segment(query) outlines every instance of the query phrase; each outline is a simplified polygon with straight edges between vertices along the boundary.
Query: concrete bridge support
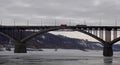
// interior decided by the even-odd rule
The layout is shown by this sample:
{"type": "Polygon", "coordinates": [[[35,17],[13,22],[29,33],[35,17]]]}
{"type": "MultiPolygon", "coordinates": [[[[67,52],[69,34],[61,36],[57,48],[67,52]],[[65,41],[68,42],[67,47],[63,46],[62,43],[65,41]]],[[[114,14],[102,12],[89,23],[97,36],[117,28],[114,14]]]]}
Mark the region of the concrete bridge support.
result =
{"type": "Polygon", "coordinates": [[[92,34],[92,30],[91,30],[88,32],[92,34]]]}
{"type": "Polygon", "coordinates": [[[103,54],[104,56],[108,56],[109,57],[113,56],[113,52],[112,45],[110,42],[111,42],[111,30],[107,30],[109,29],[105,30],[105,41],[107,42],[104,43],[103,54]]]}
{"type": "Polygon", "coordinates": [[[98,32],[95,28],[94,33],[97,37],[98,36],[98,32]]]}
{"type": "Polygon", "coordinates": [[[26,44],[24,43],[18,42],[16,43],[14,49],[15,47],[14,52],[15,53],[27,53],[26,44]]]}
{"type": "Polygon", "coordinates": [[[99,36],[102,40],[103,38],[103,29],[100,29],[99,32],[99,36]]]}
{"type": "Polygon", "coordinates": [[[89,28],[85,29],[88,31],[86,32],[90,32],[89,28]]]}
{"type": "Polygon", "coordinates": [[[98,34],[98,33],[97,29],[93,28],[92,31],[93,29],[93,33],[96,37],[98,34]]]}
{"type": "Polygon", "coordinates": [[[87,31],[92,34],[92,30],[88,28],[87,27],[87,31]]]}
{"type": "Polygon", "coordinates": [[[112,44],[111,44],[108,42],[107,41],[104,45],[103,52],[103,56],[110,57],[114,56],[113,55],[113,53],[112,44]]]}
{"type": "Polygon", "coordinates": [[[117,37],[117,29],[113,29],[113,39],[116,39],[117,37]]]}

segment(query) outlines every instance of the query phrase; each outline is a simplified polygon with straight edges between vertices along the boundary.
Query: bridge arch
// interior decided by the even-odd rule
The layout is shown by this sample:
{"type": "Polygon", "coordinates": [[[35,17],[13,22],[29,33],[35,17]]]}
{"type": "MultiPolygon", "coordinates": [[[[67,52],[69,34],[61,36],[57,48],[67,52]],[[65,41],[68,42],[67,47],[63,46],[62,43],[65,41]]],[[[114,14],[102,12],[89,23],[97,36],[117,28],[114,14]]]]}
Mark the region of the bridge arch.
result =
{"type": "MultiPolygon", "coordinates": [[[[42,34],[45,33],[50,32],[48,31],[53,31],[57,30],[62,29],[62,27],[56,27],[58,28],[53,28],[41,31],[40,31],[29,36],[24,38],[24,39],[21,40],[21,42],[25,42],[29,40],[29,39],[33,39],[32,38],[42,34]]],[[[106,42],[104,40],[90,33],[83,30],[78,29],[74,29],[74,31],[78,31],[87,35],[88,35],[93,38],[99,41],[104,44],[106,42]]],[[[63,28],[65,29],[66,29],[68,28],[63,28]]]]}
{"type": "Polygon", "coordinates": [[[115,44],[116,42],[120,41],[120,37],[117,38],[111,41],[111,44],[115,44]]]}
{"type": "Polygon", "coordinates": [[[2,35],[18,43],[19,42],[20,44],[20,41],[10,35],[6,34],[7,33],[0,32],[0,35],[2,35]]]}
{"type": "Polygon", "coordinates": [[[18,40],[10,35],[6,33],[0,32],[0,34],[14,41],[15,42],[17,43],[13,45],[15,45],[14,53],[26,53],[27,52],[26,45],[19,40],[18,40]]]}
{"type": "Polygon", "coordinates": [[[52,31],[57,30],[62,28],[60,27],[55,27],[57,28],[52,28],[43,30],[36,33],[31,34],[33,35],[28,36],[21,40],[21,42],[26,42],[31,39],[39,35],[46,33],[50,31],[52,31]]]}

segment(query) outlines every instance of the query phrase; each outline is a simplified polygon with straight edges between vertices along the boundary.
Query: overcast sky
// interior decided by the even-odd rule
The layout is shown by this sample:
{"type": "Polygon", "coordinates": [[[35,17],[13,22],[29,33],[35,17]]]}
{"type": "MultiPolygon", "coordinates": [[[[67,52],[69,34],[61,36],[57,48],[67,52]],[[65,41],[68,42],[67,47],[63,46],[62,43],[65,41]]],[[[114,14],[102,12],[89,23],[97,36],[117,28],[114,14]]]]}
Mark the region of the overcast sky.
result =
{"type": "Polygon", "coordinates": [[[28,24],[33,25],[31,24],[39,25],[41,22],[41,18],[42,20],[42,25],[44,22],[47,26],[47,24],[53,24],[55,22],[55,18],[58,24],[84,24],[85,23],[89,25],[108,25],[115,25],[115,20],[117,23],[117,25],[119,25],[120,17],[120,0],[0,0],[0,17],[2,21],[2,24],[13,24],[14,19],[17,25],[18,24],[27,24],[26,21],[28,20],[31,22],[28,24]],[[70,22],[71,20],[71,23],[70,22]]]}

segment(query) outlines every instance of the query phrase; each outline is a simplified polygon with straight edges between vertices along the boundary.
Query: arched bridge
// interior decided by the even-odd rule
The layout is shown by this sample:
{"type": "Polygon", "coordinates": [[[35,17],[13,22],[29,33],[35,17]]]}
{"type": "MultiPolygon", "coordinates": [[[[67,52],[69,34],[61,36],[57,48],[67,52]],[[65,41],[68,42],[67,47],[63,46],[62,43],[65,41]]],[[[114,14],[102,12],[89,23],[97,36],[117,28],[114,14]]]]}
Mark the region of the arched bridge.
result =
{"type": "Polygon", "coordinates": [[[14,52],[17,53],[26,53],[27,51],[26,52],[26,47],[25,43],[29,40],[39,35],[41,35],[50,31],[61,30],[61,31],[64,30],[69,30],[67,29],[74,31],[78,31],[85,34],[90,36],[99,41],[102,43],[103,43],[104,46],[103,51],[103,56],[113,56],[113,52],[112,45],[117,42],[120,41],[120,37],[118,35],[120,28],[120,26],[86,26],[81,25],[77,26],[0,26],[0,34],[6,37],[15,41],[16,42],[15,47],[15,48],[14,52]],[[28,34],[26,33],[28,35],[25,35],[25,33],[23,35],[23,31],[24,32],[27,31],[33,31],[33,33],[28,34]],[[18,35],[19,35],[19,37],[15,37],[18,35]],[[16,35],[15,33],[16,31],[16,35]]]}

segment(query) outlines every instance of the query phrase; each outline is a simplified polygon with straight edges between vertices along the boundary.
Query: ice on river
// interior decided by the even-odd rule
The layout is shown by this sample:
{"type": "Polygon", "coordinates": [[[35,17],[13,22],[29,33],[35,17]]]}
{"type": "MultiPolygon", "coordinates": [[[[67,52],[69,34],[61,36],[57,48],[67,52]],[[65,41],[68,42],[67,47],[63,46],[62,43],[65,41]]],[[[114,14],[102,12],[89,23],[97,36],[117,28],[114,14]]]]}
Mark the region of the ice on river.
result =
{"type": "Polygon", "coordinates": [[[119,63],[120,57],[120,52],[114,52],[114,56],[112,57],[103,57],[102,55],[102,51],[93,50],[83,51],[79,50],[63,49],[59,49],[56,51],[53,49],[42,49],[45,51],[28,51],[28,53],[13,53],[13,51],[1,51],[0,54],[0,65],[120,65],[120,61],[119,63]]]}

